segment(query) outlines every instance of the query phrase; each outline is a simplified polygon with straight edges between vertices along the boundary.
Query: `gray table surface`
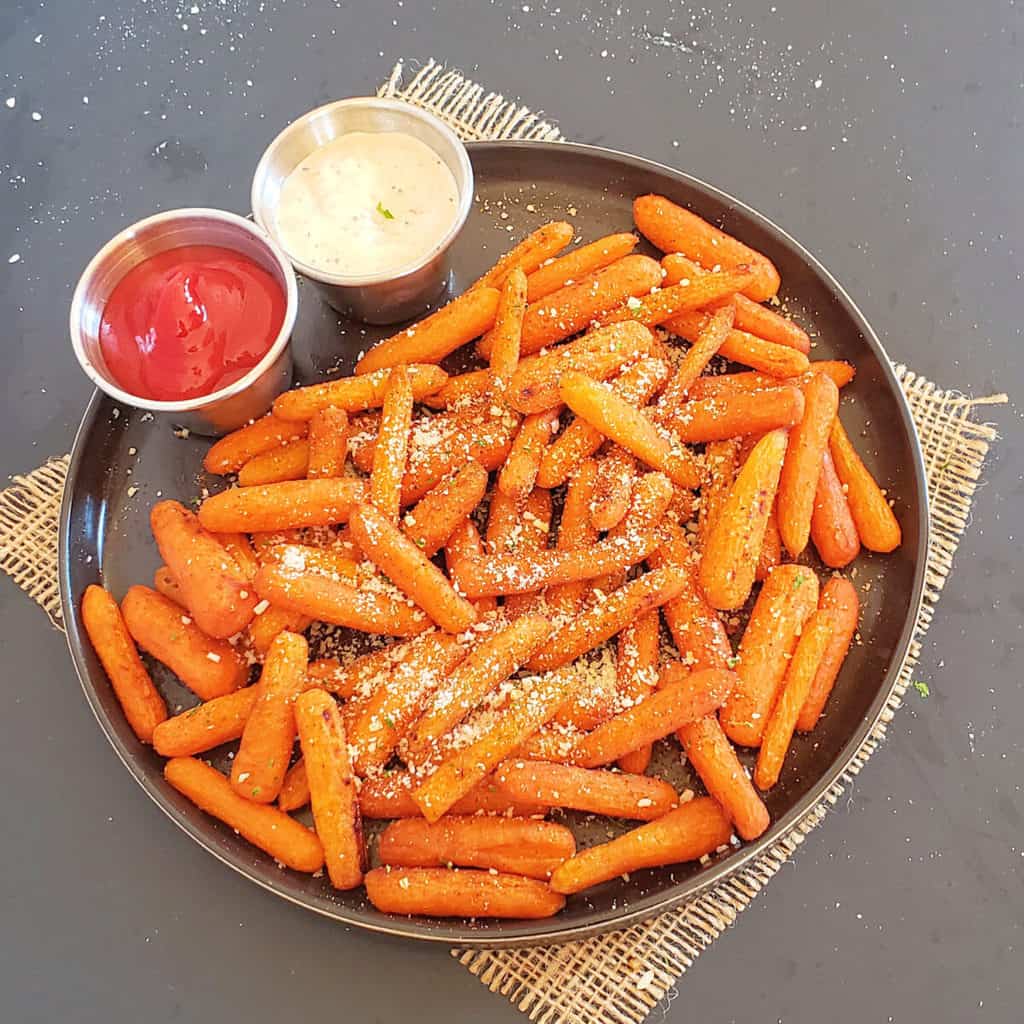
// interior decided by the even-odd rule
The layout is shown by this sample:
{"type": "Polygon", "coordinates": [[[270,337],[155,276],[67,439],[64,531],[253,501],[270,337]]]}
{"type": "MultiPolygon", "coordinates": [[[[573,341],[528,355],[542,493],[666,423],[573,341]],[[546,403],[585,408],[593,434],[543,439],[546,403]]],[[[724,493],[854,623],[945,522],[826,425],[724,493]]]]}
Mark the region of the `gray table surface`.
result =
{"type": "MultiPolygon", "coordinates": [[[[893,355],[937,382],[973,393],[1024,392],[1021,351],[1024,7],[1020,2],[741,0],[710,5],[659,2],[274,0],[5,0],[0,8],[0,311],[7,362],[0,411],[0,475],[22,472],[67,449],[90,391],[66,344],[66,311],[75,278],[95,249],[121,226],[157,208],[211,204],[245,212],[250,171],[263,147],[289,117],[329,99],[372,91],[398,58],[440,58],[557,119],[568,136],[651,156],[719,184],[777,220],[823,259],[856,297],[893,355]]],[[[1024,697],[1015,659],[1024,608],[1019,529],[1024,461],[1018,406],[992,412],[1002,432],[922,660],[932,697],[911,696],[883,748],[837,810],[736,926],[705,954],[654,1019],[757,1022],[1011,1021],[1021,1019],[1024,844],[1020,727],[1024,697]]],[[[346,930],[277,900],[222,867],[160,816],[113,755],[83,702],[61,636],[6,577],[0,583],[4,680],[0,768],[9,795],[0,878],[0,1020],[26,1022],[276,1021],[330,1015],[371,1021],[518,1020],[518,1014],[438,950],[346,930]]]]}

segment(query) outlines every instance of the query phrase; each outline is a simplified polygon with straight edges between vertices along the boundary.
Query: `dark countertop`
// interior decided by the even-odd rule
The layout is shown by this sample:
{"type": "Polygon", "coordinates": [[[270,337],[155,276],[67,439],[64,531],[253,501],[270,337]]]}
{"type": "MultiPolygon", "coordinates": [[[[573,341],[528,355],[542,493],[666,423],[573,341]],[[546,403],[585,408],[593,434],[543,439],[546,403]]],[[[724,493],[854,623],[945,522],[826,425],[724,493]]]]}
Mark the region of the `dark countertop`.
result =
{"type": "MultiPolygon", "coordinates": [[[[768,214],[819,255],[854,295],[894,357],[941,384],[972,393],[1024,393],[1020,317],[1023,159],[1021,77],[1024,6],[1011,0],[964,5],[938,0],[823,4],[800,0],[703,5],[659,2],[344,0],[90,0],[60,4],[9,0],[0,10],[0,304],[8,359],[0,418],[0,475],[22,472],[67,449],[90,390],[67,348],[66,313],[74,280],[94,250],[121,226],[157,208],[214,204],[245,212],[250,173],[263,147],[289,117],[331,98],[373,91],[399,57],[443,60],[557,119],[568,137],[645,154],[712,181],[768,214]]],[[[737,925],[685,977],[664,1015],[671,1021],[1004,1022],[1021,1019],[1024,858],[1024,764],[1018,730],[1024,696],[1015,660],[1024,611],[1019,529],[1024,462],[1019,411],[1015,405],[991,413],[1002,433],[921,662],[932,697],[910,696],[881,750],[842,803],[737,925]]],[[[352,932],[281,902],[226,870],[159,815],[114,756],[85,707],[61,637],[6,577],[0,583],[6,697],[0,728],[0,774],[13,794],[0,877],[0,980],[7,1022],[246,1021],[258,1024],[331,1013],[371,1022],[521,1019],[438,949],[352,932]]]]}

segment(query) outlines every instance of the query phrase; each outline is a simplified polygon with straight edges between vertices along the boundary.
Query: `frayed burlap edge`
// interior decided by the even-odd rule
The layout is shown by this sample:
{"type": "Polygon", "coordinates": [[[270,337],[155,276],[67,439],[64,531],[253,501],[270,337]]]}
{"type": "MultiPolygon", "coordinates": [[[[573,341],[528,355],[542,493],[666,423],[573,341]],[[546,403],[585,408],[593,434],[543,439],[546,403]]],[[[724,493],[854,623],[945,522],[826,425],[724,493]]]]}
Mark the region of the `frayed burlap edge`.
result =
{"type": "MultiPolygon", "coordinates": [[[[995,429],[974,420],[986,406],[1007,401],[1005,394],[976,400],[940,388],[901,365],[895,368],[914,417],[925,458],[931,507],[931,536],[924,593],[908,654],[878,722],[850,763],[819,804],[752,864],[690,903],[644,923],[600,937],[557,946],[497,951],[452,950],[452,954],[484,983],[541,1024],[637,1024],[644,1019],[699,956],[752,901],[835,804],[880,744],[911,680],[927,630],[970,515],[972,501],[995,429]]],[[[0,495],[0,567],[43,607],[55,626],[62,628],[57,573],[57,538],[60,502],[69,459],[66,455],[14,480],[0,495]]],[[[563,137],[557,128],[525,108],[430,60],[404,85],[402,61],[397,64],[378,95],[402,98],[433,111],[465,139],[529,139],[555,142],[563,137]]]]}

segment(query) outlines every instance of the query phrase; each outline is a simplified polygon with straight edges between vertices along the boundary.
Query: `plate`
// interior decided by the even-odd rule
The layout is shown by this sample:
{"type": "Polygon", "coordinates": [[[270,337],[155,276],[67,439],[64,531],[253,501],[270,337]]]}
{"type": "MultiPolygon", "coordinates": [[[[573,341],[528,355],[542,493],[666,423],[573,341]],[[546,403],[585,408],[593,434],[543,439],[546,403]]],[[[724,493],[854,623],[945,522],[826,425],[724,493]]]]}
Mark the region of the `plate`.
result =
{"type": "MultiPolygon", "coordinates": [[[[471,216],[453,251],[453,292],[460,292],[523,235],[549,219],[571,219],[583,241],[632,228],[631,201],[636,195],[656,191],[690,208],[767,255],[781,272],[785,305],[815,338],[814,357],[848,359],[858,367],[855,381],[843,390],[843,419],[869,467],[892,497],[903,529],[903,546],[890,556],[861,554],[854,577],[864,605],[859,635],[842,670],[822,721],[811,737],[798,737],[777,786],[765,798],[774,823],[761,839],[713,856],[710,862],[637,872],[571,898],[559,917],[542,921],[472,922],[398,918],[376,912],[361,893],[336,893],[326,881],[278,868],[269,857],[190,804],[162,780],[162,758],[138,741],[128,726],[83,630],[78,604],[87,584],[101,581],[119,596],[134,582],[149,583],[159,560],[148,526],[148,510],[160,497],[187,500],[222,482],[204,478],[200,465],[208,441],[175,436],[169,424],[95,394],[74,443],[60,523],[60,586],[69,647],[86,696],[107,738],[135,779],[180,828],[226,864],[275,894],[346,924],[460,946],[510,946],[577,939],[645,919],[685,901],[736,872],[785,833],[838,779],[882,712],[908,647],[923,588],[928,535],[927,499],[923,460],[907,404],[879,339],[845,291],[815,258],[766,218],[709,185],[674,170],[637,157],[579,144],[503,143],[471,144],[477,195],[471,216]]],[[[296,371],[301,384],[348,373],[359,353],[388,331],[342,321],[301,281],[299,316],[293,341],[296,371]]],[[[665,744],[654,767],[682,789],[702,790],[675,749],[665,744]]],[[[582,843],[601,841],[623,824],[566,815],[582,843]]],[[[173,710],[196,702],[160,665],[153,675],[173,710]]],[[[221,749],[214,760],[225,766],[228,751],[221,749]]]]}

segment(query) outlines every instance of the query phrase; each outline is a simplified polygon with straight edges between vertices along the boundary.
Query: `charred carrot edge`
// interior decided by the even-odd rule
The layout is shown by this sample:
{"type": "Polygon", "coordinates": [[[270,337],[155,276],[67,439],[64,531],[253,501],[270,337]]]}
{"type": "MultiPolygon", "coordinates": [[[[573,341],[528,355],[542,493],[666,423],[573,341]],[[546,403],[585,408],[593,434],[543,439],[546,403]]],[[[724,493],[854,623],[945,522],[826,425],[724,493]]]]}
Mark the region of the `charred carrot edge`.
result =
{"type": "Polygon", "coordinates": [[[634,222],[642,234],[658,248],[667,253],[680,252],[707,269],[720,265],[732,267],[742,264],[749,265],[754,272],[754,277],[744,289],[745,294],[754,301],[761,302],[774,296],[779,289],[780,275],[768,258],[686,209],[659,195],[646,195],[635,198],[633,205],[634,222]]]}
{"type": "Polygon", "coordinates": [[[675,411],[685,401],[690,387],[701,375],[714,355],[721,349],[733,327],[733,309],[727,306],[716,311],[705,323],[665,388],[658,402],[658,410],[675,411]]]}
{"type": "Polygon", "coordinates": [[[356,781],[351,768],[345,731],[336,702],[323,690],[309,690],[295,701],[294,716],[303,756],[316,831],[323,845],[328,875],[334,888],[344,890],[355,888],[362,883],[366,859],[356,781]]]}
{"type": "Polygon", "coordinates": [[[153,581],[153,589],[179,606],[185,608],[185,599],[181,589],[169,568],[164,565],[155,570],[153,581]]]}
{"type": "Polygon", "coordinates": [[[605,453],[595,461],[596,470],[590,506],[590,520],[595,531],[601,532],[610,531],[622,520],[628,510],[637,476],[637,459],[633,454],[617,444],[612,444],[605,453]]]}
{"type": "Polygon", "coordinates": [[[766,521],[764,534],[758,555],[755,573],[755,579],[759,582],[763,582],[774,568],[780,564],[782,559],[782,541],[779,531],[776,511],[777,501],[770,510],[766,521]]]}
{"type": "MultiPolygon", "coordinates": [[[[393,771],[363,780],[360,789],[360,805],[365,819],[390,819],[422,816],[422,812],[411,796],[421,781],[409,772],[393,771]]],[[[529,816],[543,813],[548,809],[532,799],[524,800],[515,797],[493,776],[486,778],[451,807],[450,813],[455,815],[498,814],[509,816],[529,816]]]]}
{"type": "MultiPolygon", "coordinates": [[[[471,520],[467,518],[450,535],[445,546],[445,565],[450,578],[455,580],[458,576],[459,566],[467,561],[484,557],[486,553],[483,543],[475,526],[471,520]]],[[[485,596],[473,599],[472,603],[481,619],[493,612],[497,607],[497,599],[493,596],[485,596]]]]}
{"type": "Polygon", "coordinates": [[[855,450],[837,415],[832,425],[829,445],[836,472],[844,486],[852,515],[862,544],[869,550],[884,553],[890,552],[899,546],[902,538],[901,529],[885,495],[855,450]]]}
{"type": "Polygon", "coordinates": [[[522,421],[507,458],[498,475],[497,486],[500,491],[516,501],[523,501],[533,488],[544,455],[558,426],[561,406],[557,405],[549,409],[526,416],[522,421]]]}
{"type": "Polygon", "coordinates": [[[122,601],[121,608],[125,623],[135,643],[157,660],[169,667],[182,683],[205,701],[237,690],[246,680],[248,668],[240,653],[226,641],[213,639],[203,632],[186,611],[153,590],[139,585],[130,588],[122,601]]]}
{"type": "Polygon", "coordinates": [[[400,509],[402,484],[406,470],[413,411],[413,396],[407,372],[403,366],[396,366],[391,372],[385,397],[369,481],[369,500],[391,523],[397,523],[400,509]]]}
{"type": "Polygon", "coordinates": [[[604,379],[616,373],[627,363],[651,350],[655,339],[646,327],[631,321],[596,329],[571,342],[521,362],[510,382],[506,397],[511,406],[522,413],[540,412],[560,404],[559,387],[562,376],[569,371],[582,372],[595,379],[604,379]]]}
{"type": "Polygon", "coordinates": [[[152,531],[162,558],[181,589],[187,607],[201,629],[214,639],[225,639],[244,629],[253,616],[256,602],[250,580],[217,539],[204,529],[195,515],[176,501],[162,501],[153,507],[150,516],[152,531]]]}
{"type": "Polygon", "coordinates": [[[630,254],[639,242],[637,236],[631,233],[621,233],[607,236],[596,241],[579,247],[558,258],[543,264],[529,274],[527,296],[528,302],[535,302],[572,283],[630,254]]]}
{"type": "Polygon", "coordinates": [[[550,917],[562,909],[565,899],[551,891],[547,884],[539,880],[515,875],[469,869],[380,867],[372,870],[365,877],[367,898],[376,909],[385,913],[442,917],[534,919],[550,917]]]}
{"type": "MultiPolygon", "coordinates": [[[[660,635],[660,617],[656,609],[645,613],[625,628],[618,636],[616,670],[618,693],[622,699],[635,703],[642,701],[657,684],[660,635]]],[[[641,773],[647,770],[652,751],[651,744],[645,744],[620,758],[618,764],[623,771],[641,773]]]]}
{"type": "Polygon", "coordinates": [[[738,474],[707,536],[700,564],[699,577],[701,587],[710,604],[717,609],[738,609],[746,600],[753,585],[767,521],[772,506],[785,453],[787,440],[785,430],[773,430],[759,441],[738,474]]]}
{"type": "Polygon", "coordinates": [[[741,837],[749,841],[757,838],[766,831],[770,823],[769,813],[738,758],[734,748],[722,729],[716,715],[710,715],[681,727],[677,734],[689,761],[709,793],[723,808],[741,837]]]}
{"type": "Polygon", "coordinates": [[[499,291],[490,287],[477,287],[462,294],[428,317],[373,346],[356,364],[356,374],[369,373],[383,368],[412,363],[436,363],[464,344],[482,335],[493,326],[499,299],[499,291]]]}
{"type": "Polygon", "coordinates": [[[306,436],[307,424],[286,421],[272,414],[268,414],[260,419],[223,437],[212,445],[204,457],[203,466],[207,472],[224,475],[236,472],[249,461],[259,455],[306,436]]]}
{"type": "Polygon", "coordinates": [[[440,686],[445,685],[452,672],[465,656],[464,646],[453,636],[436,631],[425,635],[409,646],[408,654],[367,698],[354,700],[346,708],[346,720],[349,724],[349,743],[355,771],[362,776],[385,765],[440,686]]]}
{"type": "Polygon", "coordinates": [[[670,569],[659,569],[636,578],[613,592],[602,602],[592,604],[570,621],[556,630],[543,650],[534,655],[526,667],[538,672],[561,667],[615,635],[633,619],[677,596],[681,587],[677,574],[670,569]]]}
{"type": "MultiPolygon", "coordinates": [[[[561,434],[544,452],[537,476],[537,483],[543,487],[552,488],[564,483],[584,459],[594,454],[606,440],[603,435],[583,419],[573,419],[561,434]]],[[[641,408],[668,380],[670,372],[668,363],[663,358],[643,357],[624,369],[614,382],[615,389],[624,400],[641,408]]]]}
{"type": "Polygon", "coordinates": [[[678,795],[670,784],[661,779],[618,771],[581,768],[577,766],[540,761],[512,759],[502,762],[493,776],[506,791],[522,799],[534,799],[560,807],[613,817],[653,821],[679,804],[678,795]]]}
{"type": "Polygon", "coordinates": [[[554,891],[566,894],[574,893],[635,870],[697,860],[729,843],[732,831],[730,822],[716,802],[707,796],[691,800],[657,820],[638,827],[604,844],[587,848],[565,862],[553,873],[550,884],[554,891]]]}
{"type": "Polygon", "coordinates": [[[474,743],[448,754],[412,795],[427,821],[436,821],[492,771],[494,767],[551,718],[579,682],[571,673],[551,673],[522,683],[521,687],[513,694],[505,711],[490,730],[474,743]]]}
{"type": "Polygon", "coordinates": [[[488,474],[479,463],[470,460],[452,477],[444,481],[428,492],[402,519],[402,530],[427,557],[431,557],[443,547],[452,533],[478,505],[483,498],[487,488],[488,474]]]}
{"type": "Polygon", "coordinates": [[[734,483],[738,467],[739,443],[737,439],[709,442],[705,448],[704,471],[704,480],[701,492],[698,525],[698,537],[703,547],[734,483]]]}
{"type": "Polygon", "coordinates": [[[755,747],[760,745],[765,727],[802,626],[817,604],[819,586],[814,572],[806,567],[791,564],[778,566],[768,577],[761,589],[740,643],[736,670],[740,681],[720,713],[721,726],[732,741],[742,746],[755,747]]]}
{"type": "Polygon", "coordinates": [[[473,606],[456,592],[442,572],[428,560],[418,547],[373,506],[363,503],[357,507],[350,518],[350,526],[356,542],[368,557],[413,601],[442,628],[450,632],[460,632],[477,620],[477,613],[473,606]]]}
{"type": "MultiPolygon", "coordinates": [[[[373,372],[339,379],[288,391],[278,397],[274,403],[274,414],[279,420],[289,421],[288,427],[302,426],[290,421],[311,421],[316,414],[330,408],[335,408],[348,414],[358,413],[382,406],[390,375],[390,368],[386,367],[373,372]]],[[[441,367],[426,363],[406,365],[415,400],[421,401],[441,390],[449,381],[448,375],[441,367]]]]}
{"type": "Polygon", "coordinates": [[[310,421],[308,444],[308,459],[307,474],[310,478],[342,476],[347,458],[349,423],[348,415],[343,409],[331,406],[315,413],[310,421]]]}
{"type": "Polygon", "coordinates": [[[661,288],[634,301],[625,303],[599,318],[597,322],[603,325],[634,320],[648,327],[659,326],[682,312],[695,310],[732,294],[749,284],[754,275],[745,267],[738,267],[733,270],[707,274],[698,279],[661,288]]]}
{"type": "Polygon", "coordinates": [[[237,795],[226,778],[213,768],[198,760],[180,757],[169,760],[163,770],[168,783],[208,814],[220,820],[277,861],[297,871],[313,874],[324,865],[323,847],[317,835],[275,807],[256,804],[237,795]]]}
{"type": "Polygon", "coordinates": [[[475,289],[483,287],[500,288],[512,271],[516,269],[528,275],[542,266],[544,262],[557,253],[570,243],[573,237],[573,227],[570,223],[562,221],[548,222],[534,231],[498,260],[493,267],[477,280],[470,288],[475,289]]]}
{"type": "Polygon", "coordinates": [[[577,372],[568,372],[561,377],[560,390],[563,401],[578,415],[606,436],[647,464],[665,473],[675,483],[691,489],[699,486],[699,474],[691,453],[680,445],[676,445],[654,425],[642,411],[624,401],[606,385],[577,372]]]}
{"type": "Polygon", "coordinates": [[[142,662],[117,603],[104,588],[92,583],[84,592],[81,608],[82,621],[94,649],[103,667],[130,726],[140,740],[145,743],[154,743],[154,733],[167,718],[166,706],[142,662]]]}
{"type": "Polygon", "coordinates": [[[527,304],[527,279],[521,268],[515,266],[509,273],[502,286],[494,325],[489,336],[490,352],[488,381],[498,395],[503,394],[519,362],[523,320],[527,304]]]}
{"type": "Polygon", "coordinates": [[[860,552],[860,540],[845,492],[837,474],[829,449],[825,447],[815,495],[810,534],[815,547],[824,564],[833,569],[842,568],[854,560],[860,552]]]}
{"type": "Polygon", "coordinates": [[[199,510],[199,520],[206,529],[215,532],[271,532],[301,527],[333,525],[346,522],[352,507],[364,498],[364,484],[360,479],[325,479],[289,481],[250,488],[237,488],[219,493],[204,500],[199,510]]]}
{"type": "Polygon", "coordinates": [[[692,443],[719,441],[741,436],[760,435],[779,428],[788,428],[800,422],[805,412],[805,400],[799,388],[784,386],[757,392],[726,393],[713,398],[683,403],[673,411],[664,413],[662,421],[681,442],[692,443]]]}
{"type": "MultiPolygon", "coordinates": [[[[589,327],[594,320],[632,297],[643,295],[660,284],[662,277],[660,264],[646,256],[629,255],[549,294],[528,306],[523,322],[520,356],[525,357],[557,343],[589,327]]],[[[489,355],[490,347],[485,339],[478,347],[478,353],[486,359],[489,355]]]]}
{"type": "Polygon", "coordinates": [[[855,588],[849,581],[835,575],[823,586],[818,608],[831,612],[835,617],[832,638],[823,656],[797,720],[797,728],[802,732],[811,731],[818,722],[833,687],[856,631],[859,613],[859,602],[855,588]]]}
{"type": "Polygon", "coordinates": [[[778,698],[766,724],[754,772],[754,781],[761,790],[771,789],[777,782],[795,730],[798,717],[835,629],[835,615],[828,610],[819,610],[812,613],[806,621],[783,680],[778,698]]]}
{"type": "Polygon", "coordinates": [[[440,737],[455,727],[490,692],[516,672],[545,641],[552,631],[551,623],[540,615],[524,615],[488,636],[471,649],[462,661],[447,675],[442,692],[433,698],[412,730],[408,742],[408,755],[415,759],[425,756],[440,737]]]}
{"type": "MultiPolygon", "coordinates": [[[[770,375],[752,371],[701,377],[692,384],[689,395],[692,400],[712,398],[724,392],[745,391],[757,391],[780,385],[780,380],[770,375]]],[[[809,362],[809,369],[801,375],[788,378],[784,383],[802,388],[816,374],[826,374],[841,389],[853,380],[855,373],[854,367],[850,364],[842,361],[824,360],[814,360],[809,362]]]]}
{"type": "Polygon", "coordinates": [[[575,838],[567,827],[551,822],[517,818],[449,815],[434,824],[420,818],[409,818],[392,822],[380,835],[377,854],[383,864],[406,867],[465,867],[492,870],[546,880],[557,866],[576,852],[575,838]]]}
{"type": "Polygon", "coordinates": [[[418,400],[432,409],[457,411],[482,401],[490,395],[492,387],[492,375],[488,369],[480,369],[453,376],[440,388],[432,394],[418,400]]]}
{"type": "Polygon", "coordinates": [[[308,649],[305,637],[289,632],[282,632],[272,642],[260,679],[260,692],[244,727],[240,745],[232,764],[231,785],[240,796],[257,803],[272,803],[277,799],[289,762],[295,739],[294,700],[306,685],[308,649]]]}
{"type": "Polygon", "coordinates": [[[257,684],[202,703],[191,709],[169,718],[159,724],[153,732],[153,747],[163,757],[182,757],[193,756],[240,738],[253,707],[261,691],[257,684]]]}
{"type": "MultiPolygon", "coordinates": [[[[515,549],[520,555],[547,550],[549,545],[553,506],[550,492],[536,486],[522,503],[521,523],[513,535],[516,539],[515,549]]],[[[506,617],[511,620],[536,613],[547,614],[542,590],[523,594],[506,595],[503,600],[503,610],[506,617]]]]}
{"type": "Polygon", "coordinates": [[[808,542],[818,478],[821,472],[822,456],[828,446],[829,434],[838,409],[839,391],[830,378],[824,375],[817,375],[802,389],[805,400],[804,415],[791,431],[779,481],[777,499],[777,515],[780,537],[794,559],[802,553],[808,542]]]}
{"type": "Polygon", "coordinates": [[[307,476],[309,463],[309,442],[305,439],[298,439],[256,456],[244,464],[238,471],[238,482],[241,487],[257,486],[284,481],[301,479],[307,476]]]}
{"type": "Polygon", "coordinates": [[[692,673],[680,663],[671,663],[662,671],[658,689],[641,702],[626,710],[582,738],[573,754],[573,762],[589,769],[608,764],[640,745],[660,739],[678,730],[681,726],[712,713],[728,698],[738,681],[732,671],[718,669],[703,669],[692,673]]]}
{"type": "MultiPolygon", "coordinates": [[[[556,543],[557,549],[563,551],[590,547],[597,539],[597,530],[591,526],[590,511],[596,473],[596,462],[586,458],[570,478],[563,505],[556,543]]],[[[578,610],[590,586],[589,581],[574,581],[550,587],[546,592],[546,602],[553,615],[570,615],[578,610]]]]}
{"type": "Polygon", "coordinates": [[[278,798],[277,805],[280,810],[290,813],[300,809],[308,805],[310,800],[309,782],[304,759],[300,756],[288,770],[283,781],[278,798]]]}
{"type": "Polygon", "coordinates": [[[430,627],[430,621],[419,608],[397,601],[392,597],[362,587],[358,588],[317,573],[296,573],[273,565],[262,567],[254,584],[257,593],[272,604],[306,615],[315,620],[372,633],[399,636],[414,636],[430,627]]]}

